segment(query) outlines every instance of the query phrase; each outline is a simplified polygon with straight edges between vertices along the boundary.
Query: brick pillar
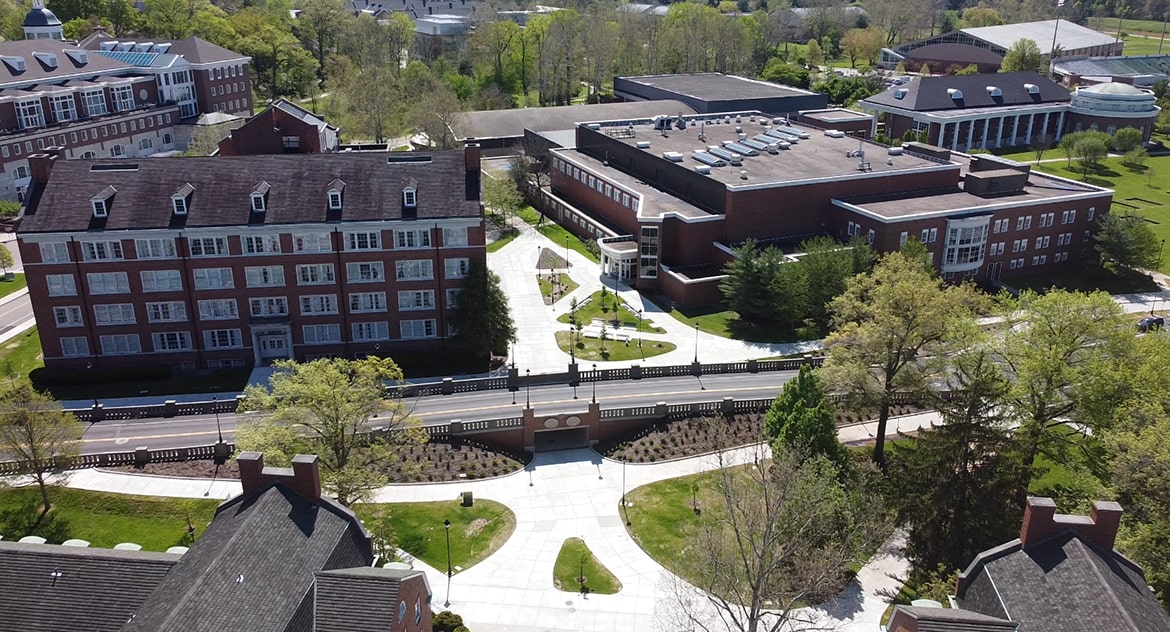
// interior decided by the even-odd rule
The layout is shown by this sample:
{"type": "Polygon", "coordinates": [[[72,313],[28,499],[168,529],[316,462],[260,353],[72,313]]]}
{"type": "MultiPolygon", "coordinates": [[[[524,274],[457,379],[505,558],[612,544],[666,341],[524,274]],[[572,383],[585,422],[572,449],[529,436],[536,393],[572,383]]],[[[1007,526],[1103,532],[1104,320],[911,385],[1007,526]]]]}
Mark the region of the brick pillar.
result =
{"type": "Polygon", "coordinates": [[[1056,507],[1055,503],[1051,498],[1039,497],[1028,497],[1020,534],[1022,548],[1026,549],[1031,545],[1042,541],[1053,535],[1055,528],[1055,515],[1056,507]]]}
{"type": "Polygon", "coordinates": [[[293,481],[293,487],[303,496],[313,502],[320,500],[321,494],[321,481],[319,469],[318,456],[299,454],[292,459],[293,481]]]}
{"type": "Polygon", "coordinates": [[[237,457],[237,461],[243,493],[247,494],[258,489],[263,486],[264,482],[263,471],[264,466],[263,455],[261,452],[249,451],[241,452],[237,457]]]}
{"type": "Polygon", "coordinates": [[[1113,549],[1123,512],[1121,505],[1111,501],[1094,501],[1089,516],[1093,523],[1090,533],[1084,534],[1091,541],[1104,551],[1109,551],[1113,549]]]}

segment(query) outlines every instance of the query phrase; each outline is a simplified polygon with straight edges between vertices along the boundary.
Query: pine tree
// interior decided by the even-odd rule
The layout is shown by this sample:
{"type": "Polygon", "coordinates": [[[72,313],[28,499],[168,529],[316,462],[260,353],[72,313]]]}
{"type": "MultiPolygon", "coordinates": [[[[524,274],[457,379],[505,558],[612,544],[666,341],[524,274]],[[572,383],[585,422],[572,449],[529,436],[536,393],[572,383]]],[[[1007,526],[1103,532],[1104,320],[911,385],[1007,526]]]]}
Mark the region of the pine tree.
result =
{"type": "Polygon", "coordinates": [[[803,365],[796,378],[786,383],[765,416],[765,434],[774,451],[780,449],[797,452],[809,456],[823,455],[839,467],[843,466],[847,458],[844,448],[838,440],[832,406],[826,398],[825,391],[819,377],[809,365],[803,365]]]}
{"type": "Polygon", "coordinates": [[[509,344],[516,340],[516,327],[510,314],[507,298],[500,286],[499,277],[480,262],[473,262],[469,267],[464,286],[459,293],[451,323],[456,331],[455,339],[479,355],[486,356],[493,352],[505,352],[509,344]]]}

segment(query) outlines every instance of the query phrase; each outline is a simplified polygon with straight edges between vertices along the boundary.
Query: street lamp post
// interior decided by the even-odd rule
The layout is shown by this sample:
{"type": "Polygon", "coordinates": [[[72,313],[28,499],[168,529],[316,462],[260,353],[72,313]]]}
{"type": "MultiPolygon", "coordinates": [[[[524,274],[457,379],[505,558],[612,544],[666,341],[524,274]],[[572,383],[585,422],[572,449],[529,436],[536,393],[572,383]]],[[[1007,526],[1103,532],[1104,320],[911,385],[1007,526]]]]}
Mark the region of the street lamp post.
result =
{"type": "Polygon", "coordinates": [[[592,366],[594,375],[593,374],[592,387],[592,403],[595,404],[597,403],[596,396],[596,388],[598,376],[597,375],[597,365],[595,362],[592,366]]]}
{"type": "Polygon", "coordinates": [[[695,346],[694,363],[699,363],[698,354],[699,330],[699,326],[697,323],[694,325],[695,331],[695,346]]]}
{"type": "Polygon", "coordinates": [[[449,601],[452,572],[450,546],[450,531],[451,523],[449,519],[445,519],[443,525],[444,523],[446,537],[447,559],[447,594],[444,606],[449,606],[451,602],[449,601]]]}
{"type": "Polygon", "coordinates": [[[638,337],[638,344],[639,350],[642,355],[642,359],[644,360],[644,352],[642,352],[641,323],[642,325],[643,309],[637,309],[638,321],[637,329],[638,337]]]}
{"type": "Polygon", "coordinates": [[[565,248],[565,264],[566,270],[569,266],[569,235],[566,234],[564,238],[565,248]]]}
{"type": "Polygon", "coordinates": [[[530,376],[531,370],[526,368],[526,408],[531,408],[530,403],[530,387],[531,385],[530,380],[530,376]]]}
{"type": "Polygon", "coordinates": [[[218,442],[223,443],[222,431],[218,411],[218,400],[217,395],[213,395],[212,405],[212,409],[215,416],[216,424],[217,428],[218,442]]]}
{"type": "MultiPolygon", "coordinates": [[[[1165,239],[1162,239],[1160,243],[1159,252],[1159,265],[1161,264],[1163,251],[1166,241],[1165,239]]],[[[1151,310],[1150,314],[1154,315],[1155,311],[1154,304],[1153,302],[1151,305],[1151,310]]]]}

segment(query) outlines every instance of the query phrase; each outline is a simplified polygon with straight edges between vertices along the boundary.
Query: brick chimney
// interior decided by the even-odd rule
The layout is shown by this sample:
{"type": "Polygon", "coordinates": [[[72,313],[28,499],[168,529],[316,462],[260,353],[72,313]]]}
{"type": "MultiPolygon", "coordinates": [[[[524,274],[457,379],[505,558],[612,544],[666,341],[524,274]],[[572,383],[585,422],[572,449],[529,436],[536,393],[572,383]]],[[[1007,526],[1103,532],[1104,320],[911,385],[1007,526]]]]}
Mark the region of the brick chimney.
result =
{"type": "Polygon", "coordinates": [[[1056,504],[1051,498],[1035,497],[1028,497],[1020,535],[1021,545],[1024,550],[1060,534],[1071,531],[1105,551],[1109,551],[1113,549],[1123,510],[1118,503],[1110,501],[1095,501],[1089,516],[1055,514],[1056,504]]]}
{"type": "Polygon", "coordinates": [[[480,144],[472,142],[467,142],[464,147],[465,161],[465,200],[479,200],[481,183],[480,144]]]}
{"type": "Polygon", "coordinates": [[[262,452],[246,451],[238,455],[237,460],[243,492],[246,496],[273,483],[281,483],[314,503],[321,499],[321,482],[317,455],[295,455],[290,468],[264,467],[262,452]]]}

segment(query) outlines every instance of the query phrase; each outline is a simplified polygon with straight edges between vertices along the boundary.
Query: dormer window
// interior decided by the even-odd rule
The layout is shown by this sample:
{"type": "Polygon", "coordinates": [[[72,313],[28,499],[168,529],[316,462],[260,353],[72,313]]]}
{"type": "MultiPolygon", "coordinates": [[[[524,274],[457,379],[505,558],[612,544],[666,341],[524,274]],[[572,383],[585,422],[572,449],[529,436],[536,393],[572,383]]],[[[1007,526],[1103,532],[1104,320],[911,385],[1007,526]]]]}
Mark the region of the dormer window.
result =
{"type": "Polygon", "coordinates": [[[342,208],[343,197],[342,196],[345,185],[344,181],[335,178],[329,185],[327,193],[328,208],[332,211],[340,211],[342,208]]]}
{"type": "Polygon", "coordinates": [[[194,191],[194,187],[189,183],[186,183],[174,193],[171,198],[173,211],[175,215],[187,215],[189,208],[188,199],[194,191]]]}
{"type": "Polygon", "coordinates": [[[953,100],[960,100],[964,98],[961,89],[949,88],[947,90],[949,97],[953,100]]]}
{"type": "Polygon", "coordinates": [[[96,218],[104,218],[108,216],[110,209],[113,197],[116,192],[113,186],[108,186],[90,199],[92,207],[93,216],[96,218]]]}
{"type": "Polygon", "coordinates": [[[986,86],[986,90],[989,96],[993,98],[1002,97],[1002,93],[1001,89],[995,86],[986,86]]]}
{"type": "Polygon", "coordinates": [[[408,187],[403,189],[403,203],[406,208],[417,208],[417,195],[415,187],[408,187]]]}
{"type": "Polygon", "coordinates": [[[1024,86],[1027,92],[1032,95],[1039,94],[1040,90],[1038,85],[1029,83],[1025,83],[1024,86]]]}
{"type": "Polygon", "coordinates": [[[264,213],[266,210],[266,201],[267,195],[271,187],[266,181],[261,181],[253,190],[251,194],[251,210],[255,213],[264,213]]]}

